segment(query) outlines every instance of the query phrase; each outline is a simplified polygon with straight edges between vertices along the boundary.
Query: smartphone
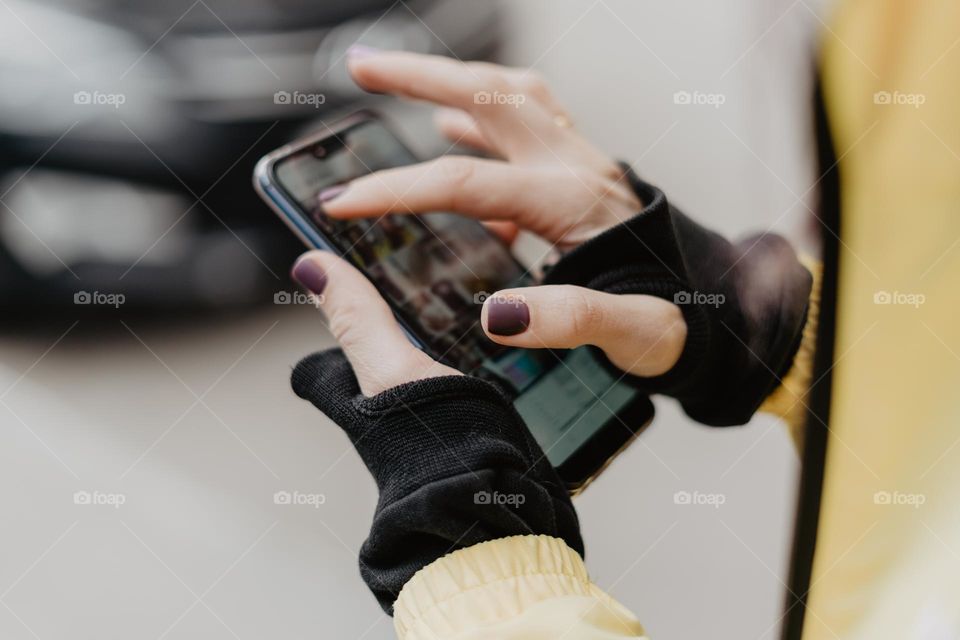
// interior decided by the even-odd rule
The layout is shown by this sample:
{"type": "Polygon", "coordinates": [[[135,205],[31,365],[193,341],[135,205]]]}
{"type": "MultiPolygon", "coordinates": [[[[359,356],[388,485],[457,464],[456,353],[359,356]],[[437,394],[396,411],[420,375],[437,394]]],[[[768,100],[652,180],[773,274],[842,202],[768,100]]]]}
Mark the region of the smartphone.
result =
{"type": "Polygon", "coordinates": [[[387,214],[375,220],[339,221],[325,215],[318,199],[318,192],[367,173],[417,162],[415,156],[375,114],[365,111],[350,116],[327,131],[284,146],[259,160],[253,182],[259,194],[308,247],[336,252],[363,272],[388,302],[411,342],[434,358],[463,372],[495,382],[505,391],[571,492],[582,490],[652,420],[654,408],[647,397],[612,375],[586,347],[569,350],[531,350],[497,345],[484,334],[480,324],[480,310],[485,297],[501,289],[528,286],[537,283],[506,246],[480,222],[451,213],[387,214]]]}

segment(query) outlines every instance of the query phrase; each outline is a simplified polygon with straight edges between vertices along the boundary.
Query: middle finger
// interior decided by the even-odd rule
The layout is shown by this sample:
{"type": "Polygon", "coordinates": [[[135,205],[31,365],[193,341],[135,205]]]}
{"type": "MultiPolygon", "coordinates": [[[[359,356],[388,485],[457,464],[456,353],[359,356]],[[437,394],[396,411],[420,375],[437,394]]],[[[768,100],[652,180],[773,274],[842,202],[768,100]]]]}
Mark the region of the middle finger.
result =
{"type": "Polygon", "coordinates": [[[490,63],[467,63],[440,56],[391,51],[361,49],[352,51],[348,59],[348,67],[353,77],[363,89],[421,100],[466,111],[475,119],[483,135],[500,154],[510,159],[532,159],[548,157],[548,148],[568,133],[554,123],[555,114],[531,91],[526,91],[523,83],[512,81],[511,70],[490,63]]]}

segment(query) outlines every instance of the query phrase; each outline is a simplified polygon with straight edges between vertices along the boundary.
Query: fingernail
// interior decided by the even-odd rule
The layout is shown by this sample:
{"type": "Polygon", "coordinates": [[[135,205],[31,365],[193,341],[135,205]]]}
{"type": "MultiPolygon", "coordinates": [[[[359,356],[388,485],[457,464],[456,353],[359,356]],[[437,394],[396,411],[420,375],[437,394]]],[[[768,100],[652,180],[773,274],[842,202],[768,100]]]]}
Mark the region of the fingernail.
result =
{"type": "Polygon", "coordinates": [[[529,309],[525,302],[516,297],[503,297],[493,296],[488,305],[487,328],[491,334],[502,336],[510,336],[519,334],[526,330],[529,325],[530,319],[529,309]]]}
{"type": "Polygon", "coordinates": [[[354,44],[347,49],[347,57],[350,59],[364,59],[378,54],[382,51],[377,48],[361,44],[354,44]]]}
{"type": "Polygon", "coordinates": [[[321,203],[329,202],[341,194],[347,189],[347,185],[337,185],[321,190],[318,195],[318,198],[321,203]]]}
{"type": "Polygon", "coordinates": [[[318,295],[322,294],[327,284],[327,277],[323,270],[311,260],[307,258],[303,258],[298,260],[292,269],[291,274],[294,280],[314,294],[318,295]]]}

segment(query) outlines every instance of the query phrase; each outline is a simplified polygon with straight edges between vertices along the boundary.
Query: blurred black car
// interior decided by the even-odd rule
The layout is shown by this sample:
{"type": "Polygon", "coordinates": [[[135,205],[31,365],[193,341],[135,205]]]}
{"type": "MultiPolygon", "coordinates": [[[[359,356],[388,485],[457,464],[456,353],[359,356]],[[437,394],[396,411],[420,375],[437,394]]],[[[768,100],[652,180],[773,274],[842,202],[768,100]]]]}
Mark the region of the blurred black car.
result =
{"type": "Polygon", "coordinates": [[[249,177],[258,156],[308,129],[372,101],[348,80],[342,59],[352,43],[476,58],[490,57],[496,50],[497,5],[465,0],[353,0],[343,3],[318,0],[46,0],[6,0],[0,11],[0,61],[0,300],[20,317],[42,317],[54,307],[95,302],[95,294],[119,296],[127,308],[182,310],[251,304],[272,299],[272,293],[287,286],[286,270],[301,246],[253,195],[249,177]]]}

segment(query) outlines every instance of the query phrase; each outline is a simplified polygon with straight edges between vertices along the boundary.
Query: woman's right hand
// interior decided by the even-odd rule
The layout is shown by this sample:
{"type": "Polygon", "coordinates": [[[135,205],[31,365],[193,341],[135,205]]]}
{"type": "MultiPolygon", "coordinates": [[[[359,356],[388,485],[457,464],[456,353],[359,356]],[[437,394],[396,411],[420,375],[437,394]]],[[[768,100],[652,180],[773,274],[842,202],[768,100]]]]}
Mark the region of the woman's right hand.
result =
{"type": "MultiPolygon", "coordinates": [[[[644,206],[626,180],[621,167],[574,131],[565,111],[536,73],[485,63],[465,63],[438,56],[372,50],[356,46],[349,55],[348,68],[359,85],[368,90],[432,102],[441,107],[437,120],[441,131],[453,141],[479,148],[494,158],[445,156],[427,162],[375,172],[319,194],[325,213],[340,219],[377,218],[391,212],[402,214],[450,211],[485,221],[509,242],[520,228],[539,235],[561,251],[568,251],[635,216],[644,206]]],[[[687,331],[682,313],[673,303],[648,295],[614,295],[576,286],[555,285],[511,290],[488,298],[482,313],[483,326],[489,337],[497,343],[530,348],[570,348],[588,344],[600,347],[616,366],[637,376],[655,376],[667,372],[681,355],[687,331]]]]}
{"type": "Polygon", "coordinates": [[[486,221],[506,221],[537,234],[564,252],[634,216],[643,206],[623,178],[622,168],[573,130],[568,115],[535,72],[479,62],[466,63],[439,56],[376,50],[355,46],[349,54],[348,67],[356,82],[366,90],[427,101],[441,107],[437,114],[437,126],[451,141],[480,149],[496,159],[448,155],[427,162],[376,172],[353,180],[345,191],[321,193],[321,199],[333,193],[337,196],[323,203],[329,215],[342,218],[377,217],[389,212],[404,213],[452,211],[486,221]]]}

